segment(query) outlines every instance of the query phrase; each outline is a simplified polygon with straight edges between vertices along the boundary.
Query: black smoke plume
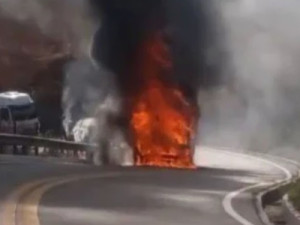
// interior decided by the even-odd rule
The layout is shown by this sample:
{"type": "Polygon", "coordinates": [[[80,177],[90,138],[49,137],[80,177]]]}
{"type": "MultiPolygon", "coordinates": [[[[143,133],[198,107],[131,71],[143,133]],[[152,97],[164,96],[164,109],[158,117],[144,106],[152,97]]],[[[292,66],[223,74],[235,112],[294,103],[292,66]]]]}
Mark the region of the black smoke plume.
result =
{"type": "Polygon", "coordinates": [[[125,1],[119,0],[91,0],[92,5],[97,9],[102,22],[101,28],[97,32],[94,39],[93,55],[95,59],[102,63],[116,74],[116,81],[121,89],[120,91],[132,89],[139,85],[139,79],[138,75],[129,73],[128,68],[132,65],[136,51],[140,44],[152,31],[159,30],[163,31],[172,51],[172,55],[175,68],[175,77],[173,74],[172,79],[182,87],[188,96],[194,99],[200,87],[208,87],[217,84],[220,80],[220,64],[221,60],[216,60],[223,56],[218,38],[216,26],[213,24],[214,18],[212,17],[214,9],[212,3],[207,3],[207,1],[191,0],[145,0],[141,1],[137,0],[129,0],[125,1]]]}
{"type": "Polygon", "coordinates": [[[128,99],[132,95],[138,90],[143,79],[140,74],[132,73],[131,69],[136,60],[137,51],[141,44],[148,36],[157,31],[161,32],[171,52],[172,61],[174,66],[174,72],[171,76],[166,78],[180,87],[184,94],[191,104],[197,105],[197,97],[199,89],[212,87],[222,83],[221,73],[222,67],[221,63],[224,58],[218,33],[219,25],[214,24],[214,5],[208,1],[196,0],[126,0],[90,0],[92,7],[95,11],[96,16],[100,18],[101,24],[94,37],[92,51],[92,56],[97,63],[109,70],[114,74],[114,80],[119,91],[122,105],[120,114],[123,118],[119,121],[122,127],[128,127],[127,105],[124,100],[128,99]]]}

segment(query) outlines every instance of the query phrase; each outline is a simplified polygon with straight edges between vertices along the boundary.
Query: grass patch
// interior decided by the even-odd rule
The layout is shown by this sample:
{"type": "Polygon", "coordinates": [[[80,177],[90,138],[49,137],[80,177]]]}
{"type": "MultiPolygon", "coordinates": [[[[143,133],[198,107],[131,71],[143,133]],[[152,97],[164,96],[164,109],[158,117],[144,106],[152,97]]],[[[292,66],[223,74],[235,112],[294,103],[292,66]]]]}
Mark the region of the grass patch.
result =
{"type": "Polygon", "coordinates": [[[300,210],[300,180],[296,181],[295,183],[291,184],[288,194],[289,194],[289,198],[292,203],[293,203],[294,207],[298,210],[300,210]]]}

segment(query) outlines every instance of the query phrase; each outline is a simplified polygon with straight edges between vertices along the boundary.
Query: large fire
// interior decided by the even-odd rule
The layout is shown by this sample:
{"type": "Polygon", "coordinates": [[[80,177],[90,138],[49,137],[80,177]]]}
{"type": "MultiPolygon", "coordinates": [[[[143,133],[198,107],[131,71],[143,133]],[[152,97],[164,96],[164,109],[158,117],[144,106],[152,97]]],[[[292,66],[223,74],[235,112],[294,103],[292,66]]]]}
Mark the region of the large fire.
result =
{"type": "Polygon", "coordinates": [[[166,43],[160,33],[155,33],[144,42],[141,47],[137,59],[137,72],[142,79],[141,85],[137,94],[133,98],[133,103],[130,122],[135,150],[135,161],[136,165],[142,165],[166,167],[187,168],[193,168],[193,146],[192,141],[197,120],[196,106],[192,105],[187,99],[182,91],[177,84],[170,79],[173,71],[173,65],[170,52],[166,43]]]}

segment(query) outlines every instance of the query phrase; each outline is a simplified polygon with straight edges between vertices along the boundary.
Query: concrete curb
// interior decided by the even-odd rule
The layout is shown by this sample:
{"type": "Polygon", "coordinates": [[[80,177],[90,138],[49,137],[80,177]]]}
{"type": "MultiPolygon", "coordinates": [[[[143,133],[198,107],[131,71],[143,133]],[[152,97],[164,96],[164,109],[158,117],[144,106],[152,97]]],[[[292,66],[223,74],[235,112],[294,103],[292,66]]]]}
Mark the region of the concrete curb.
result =
{"type": "MultiPolygon", "coordinates": [[[[253,154],[253,152],[243,150],[239,150],[241,151],[237,153],[243,154],[247,153],[251,156],[268,157],[273,157],[287,162],[293,165],[297,168],[297,174],[293,176],[291,172],[290,177],[288,176],[280,181],[274,182],[267,187],[263,190],[258,193],[255,197],[255,204],[257,211],[258,214],[263,224],[268,225],[275,225],[270,220],[266,212],[265,211],[265,207],[270,204],[280,200],[283,198],[283,192],[286,187],[292,182],[300,178],[300,163],[296,161],[286,158],[274,155],[262,154],[257,153],[253,154]]],[[[224,151],[230,151],[233,149],[229,148],[221,148],[223,152],[224,151]]],[[[219,145],[218,148],[220,148],[219,145]]]]}
{"type": "Polygon", "coordinates": [[[300,163],[296,161],[281,157],[274,156],[277,158],[284,161],[288,162],[293,165],[296,166],[297,170],[297,174],[296,174],[291,177],[278,182],[276,182],[271,186],[265,190],[259,193],[256,197],[256,205],[258,212],[259,215],[262,221],[265,225],[275,225],[270,220],[268,216],[265,211],[265,206],[271,203],[273,203],[280,200],[285,200],[283,199],[284,193],[283,195],[284,190],[291,182],[295,181],[300,178],[300,163]]]}
{"type": "Polygon", "coordinates": [[[263,192],[259,193],[256,197],[256,205],[258,212],[258,214],[260,218],[265,225],[273,225],[273,223],[272,223],[264,210],[262,200],[262,196],[266,193],[263,192]]]}
{"type": "Polygon", "coordinates": [[[256,205],[258,212],[259,215],[262,221],[265,225],[275,225],[270,220],[264,209],[266,205],[273,203],[282,199],[286,207],[290,212],[290,214],[294,215],[298,220],[300,223],[300,213],[296,211],[292,204],[288,201],[288,196],[287,194],[283,195],[284,191],[285,188],[292,182],[300,178],[300,174],[298,171],[298,174],[290,178],[290,179],[275,183],[272,186],[261,192],[256,196],[256,205]]]}
{"type": "Polygon", "coordinates": [[[265,206],[280,199],[281,199],[280,192],[280,190],[288,184],[291,182],[289,181],[286,181],[282,182],[278,182],[273,185],[265,190],[257,194],[256,199],[256,205],[258,212],[258,214],[260,218],[265,225],[273,225],[275,224],[271,222],[268,216],[265,211],[265,206]]]}
{"type": "Polygon", "coordinates": [[[283,198],[283,201],[284,205],[292,216],[294,216],[294,218],[298,221],[296,222],[300,223],[300,212],[299,214],[298,210],[296,210],[292,203],[293,202],[290,202],[288,194],[285,194],[283,198]]]}

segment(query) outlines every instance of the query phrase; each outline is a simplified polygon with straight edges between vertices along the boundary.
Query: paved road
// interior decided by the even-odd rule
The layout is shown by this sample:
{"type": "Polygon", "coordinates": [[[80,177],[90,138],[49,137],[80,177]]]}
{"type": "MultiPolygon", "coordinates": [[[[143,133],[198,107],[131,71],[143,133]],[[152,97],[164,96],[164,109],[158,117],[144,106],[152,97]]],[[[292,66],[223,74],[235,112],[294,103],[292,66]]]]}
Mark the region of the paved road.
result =
{"type": "Polygon", "coordinates": [[[286,168],[295,173],[296,167],[290,163],[272,158],[272,163],[254,158],[210,149],[203,149],[197,150],[196,161],[202,167],[194,171],[141,168],[100,168],[45,159],[0,156],[0,225],[74,225],[99,224],[108,225],[112,224],[133,225],[199,224],[204,225],[231,225],[240,224],[251,225],[262,224],[257,215],[251,191],[256,188],[249,188],[257,183],[266,182],[271,182],[278,179],[284,179],[287,173],[282,169],[286,168]]]}

